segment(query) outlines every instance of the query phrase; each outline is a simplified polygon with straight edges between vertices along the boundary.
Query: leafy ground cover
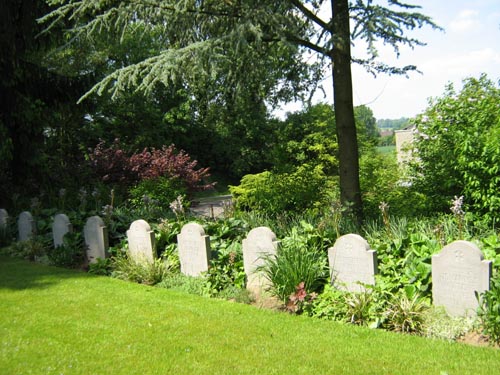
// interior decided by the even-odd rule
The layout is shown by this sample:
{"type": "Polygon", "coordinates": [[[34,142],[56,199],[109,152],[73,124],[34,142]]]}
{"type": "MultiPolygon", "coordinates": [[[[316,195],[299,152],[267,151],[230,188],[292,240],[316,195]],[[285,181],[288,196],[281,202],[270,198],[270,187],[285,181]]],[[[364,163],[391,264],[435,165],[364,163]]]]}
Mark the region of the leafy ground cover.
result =
{"type": "Polygon", "coordinates": [[[204,374],[213,372],[219,374],[400,374],[492,374],[500,367],[500,354],[497,350],[386,332],[259,309],[246,305],[194,296],[98,276],[0,257],[0,374],[204,374]]]}

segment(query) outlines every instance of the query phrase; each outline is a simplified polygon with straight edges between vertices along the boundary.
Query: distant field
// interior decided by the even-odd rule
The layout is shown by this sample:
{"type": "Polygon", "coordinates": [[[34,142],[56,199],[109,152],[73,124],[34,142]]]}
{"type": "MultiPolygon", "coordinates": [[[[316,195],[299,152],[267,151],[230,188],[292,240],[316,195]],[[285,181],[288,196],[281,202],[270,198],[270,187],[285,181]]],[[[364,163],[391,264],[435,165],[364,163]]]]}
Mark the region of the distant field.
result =
{"type": "Polygon", "coordinates": [[[379,146],[378,148],[377,146],[377,151],[382,154],[384,154],[396,152],[396,147],[394,146],[379,146]]]}
{"type": "Polygon", "coordinates": [[[319,374],[351,375],[356,374],[448,374],[492,375],[500,370],[500,351],[490,348],[481,348],[376,330],[259,309],[252,306],[194,296],[103,277],[0,257],[0,374],[11,375],[34,374],[96,375],[105,374],[122,375],[175,374],[264,374],[268,375],[319,374]]]}

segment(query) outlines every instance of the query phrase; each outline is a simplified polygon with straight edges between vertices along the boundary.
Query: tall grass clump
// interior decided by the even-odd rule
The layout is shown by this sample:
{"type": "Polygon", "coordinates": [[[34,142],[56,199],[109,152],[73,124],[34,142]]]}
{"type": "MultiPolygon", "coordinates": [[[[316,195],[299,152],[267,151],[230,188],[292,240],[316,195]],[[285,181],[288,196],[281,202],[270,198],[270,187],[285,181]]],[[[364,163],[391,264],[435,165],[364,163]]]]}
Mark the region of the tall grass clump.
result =
{"type": "Polygon", "coordinates": [[[301,235],[296,228],[290,235],[284,238],[281,243],[276,256],[269,256],[265,257],[265,264],[261,269],[264,273],[265,277],[271,282],[270,291],[272,295],[278,298],[285,303],[289,300],[290,296],[295,293],[298,286],[303,282],[303,288],[306,293],[318,292],[322,290],[328,278],[328,271],[326,254],[320,249],[311,236],[301,235]]]}

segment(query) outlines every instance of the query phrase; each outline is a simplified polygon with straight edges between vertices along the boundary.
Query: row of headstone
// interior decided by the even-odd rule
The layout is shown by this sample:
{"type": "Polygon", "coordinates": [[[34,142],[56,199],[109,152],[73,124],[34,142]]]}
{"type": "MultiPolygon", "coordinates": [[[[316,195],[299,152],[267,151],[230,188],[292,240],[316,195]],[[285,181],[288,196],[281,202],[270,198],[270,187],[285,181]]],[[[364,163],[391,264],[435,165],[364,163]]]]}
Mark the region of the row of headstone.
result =
{"type": "MultiPolygon", "coordinates": [[[[104,259],[107,255],[108,246],[109,248],[107,229],[102,219],[96,215],[87,219],[84,229],[84,239],[86,247],[87,257],[89,263],[96,263],[98,258],[104,259]]],[[[54,247],[58,247],[63,245],[65,235],[73,231],[72,225],[67,215],[63,214],[58,214],[54,216],[52,227],[52,237],[54,247]]],[[[32,238],[36,233],[36,228],[35,221],[30,212],[24,211],[19,215],[17,223],[18,237],[18,241],[26,241],[32,238]]],[[[0,229],[6,228],[8,220],[8,214],[6,210],[0,208],[0,229]]]]}
{"type": "MultiPolygon", "coordinates": [[[[444,247],[441,252],[432,256],[432,292],[433,304],[437,306],[443,306],[448,314],[452,316],[474,316],[479,303],[476,297],[476,292],[481,293],[489,289],[492,269],[492,261],[486,260],[478,247],[473,243],[466,241],[456,241],[444,247]]],[[[339,238],[334,245],[328,252],[332,283],[338,287],[351,291],[358,292],[364,289],[364,284],[374,285],[377,271],[377,262],[376,253],[360,235],[349,234],[339,238]]]]}
{"type": "MultiPolygon", "coordinates": [[[[478,307],[476,292],[480,293],[489,289],[492,267],[492,262],[485,260],[481,251],[475,244],[465,241],[456,241],[442,248],[440,253],[432,256],[432,285],[433,303],[438,306],[443,306],[451,316],[473,315],[478,307]]],[[[348,234],[338,238],[333,247],[327,249],[332,283],[337,288],[353,292],[363,291],[366,285],[374,285],[377,271],[377,260],[376,251],[372,250],[366,240],[357,234],[348,234]]],[[[279,242],[272,230],[266,227],[258,227],[250,231],[242,243],[244,267],[247,278],[247,288],[259,296],[265,290],[269,282],[262,274],[261,269],[267,258],[276,256],[279,242]]],[[[182,273],[191,276],[197,276],[208,270],[211,255],[210,240],[202,226],[196,223],[189,223],[183,226],[181,233],[177,236],[180,262],[182,273]]],[[[136,220],[131,224],[127,234],[129,246],[129,257],[138,262],[153,262],[155,258],[155,238],[150,226],[145,220],[136,220]]],[[[88,219],[84,228],[84,234],[88,260],[92,263],[107,256],[108,238],[106,226],[100,217],[95,216],[88,219]]],[[[61,246],[64,235],[73,229],[67,215],[59,214],[54,217],[53,230],[54,246],[61,246]]],[[[28,240],[35,232],[34,219],[27,211],[20,213],[18,221],[19,240],[28,240]]],[[[0,210],[0,226],[6,226],[8,218],[6,210],[0,210]]]]}

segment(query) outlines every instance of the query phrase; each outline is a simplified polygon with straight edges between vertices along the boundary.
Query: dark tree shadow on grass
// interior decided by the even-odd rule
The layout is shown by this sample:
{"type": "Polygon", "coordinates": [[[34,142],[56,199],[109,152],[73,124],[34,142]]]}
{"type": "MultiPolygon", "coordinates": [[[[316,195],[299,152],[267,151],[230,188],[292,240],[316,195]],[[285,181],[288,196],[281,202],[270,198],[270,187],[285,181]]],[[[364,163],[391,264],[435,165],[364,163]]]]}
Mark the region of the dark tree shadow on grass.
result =
{"type": "Polygon", "coordinates": [[[92,276],[84,272],[76,270],[71,270],[43,265],[24,260],[0,256],[0,289],[20,290],[31,289],[45,289],[57,284],[61,281],[70,278],[83,278],[92,276]]]}

